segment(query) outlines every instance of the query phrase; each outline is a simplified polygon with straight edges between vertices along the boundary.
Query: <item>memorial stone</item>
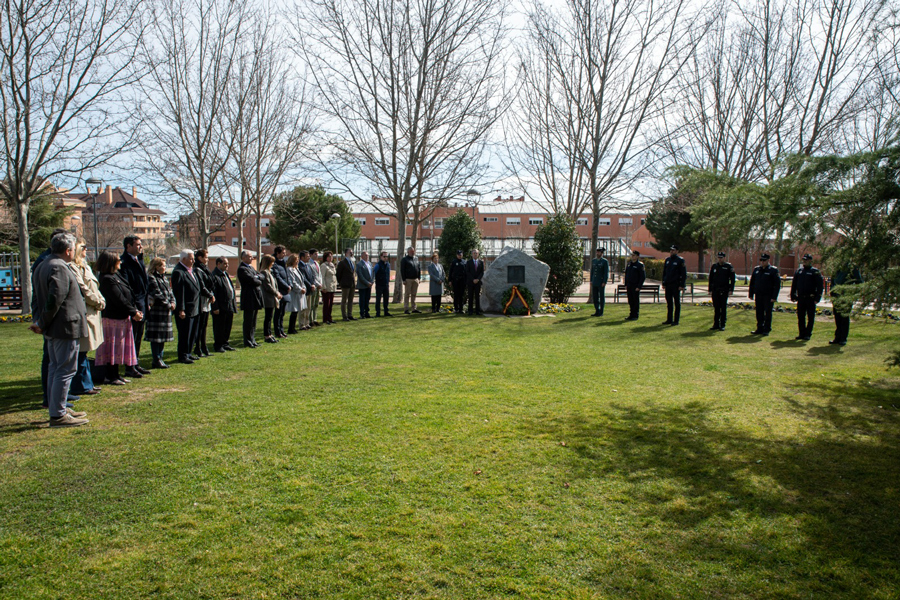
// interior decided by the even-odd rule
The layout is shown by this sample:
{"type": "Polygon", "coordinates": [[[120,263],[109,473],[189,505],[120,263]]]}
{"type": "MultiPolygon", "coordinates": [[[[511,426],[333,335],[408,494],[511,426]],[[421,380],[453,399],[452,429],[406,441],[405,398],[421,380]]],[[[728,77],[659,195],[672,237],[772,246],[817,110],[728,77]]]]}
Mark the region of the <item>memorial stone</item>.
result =
{"type": "Polygon", "coordinates": [[[485,273],[483,280],[481,305],[485,312],[501,313],[503,309],[502,300],[503,295],[514,285],[528,289],[534,297],[535,306],[531,307],[532,312],[536,312],[544,292],[550,272],[549,266],[520,250],[507,245],[497,258],[490,264],[485,273]]]}

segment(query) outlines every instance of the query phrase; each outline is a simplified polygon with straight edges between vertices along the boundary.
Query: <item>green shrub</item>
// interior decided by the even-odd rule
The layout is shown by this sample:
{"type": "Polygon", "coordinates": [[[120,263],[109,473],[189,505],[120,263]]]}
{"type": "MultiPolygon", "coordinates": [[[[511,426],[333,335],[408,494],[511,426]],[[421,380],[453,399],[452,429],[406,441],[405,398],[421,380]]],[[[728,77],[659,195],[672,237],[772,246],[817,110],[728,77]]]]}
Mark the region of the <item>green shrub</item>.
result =
{"type": "Polygon", "coordinates": [[[547,294],[551,303],[565,303],[583,281],[583,262],[582,245],[573,219],[566,214],[555,214],[548,219],[547,223],[538,227],[535,234],[534,247],[537,259],[549,265],[550,272],[547,284],[547,294]]]}

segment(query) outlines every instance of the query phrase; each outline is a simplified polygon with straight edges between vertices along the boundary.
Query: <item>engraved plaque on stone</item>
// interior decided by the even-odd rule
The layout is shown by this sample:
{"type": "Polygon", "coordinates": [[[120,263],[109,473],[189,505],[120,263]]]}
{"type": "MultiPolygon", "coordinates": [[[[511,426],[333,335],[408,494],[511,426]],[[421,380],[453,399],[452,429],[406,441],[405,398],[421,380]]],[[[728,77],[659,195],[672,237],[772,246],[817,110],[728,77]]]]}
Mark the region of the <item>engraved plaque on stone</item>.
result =
{"type": "Polygon", "coordinates": [[[525,266],[521,265],[509,265],[507,268],[507,283],[512,284],[520,284],[525,282],[525,266]]]}

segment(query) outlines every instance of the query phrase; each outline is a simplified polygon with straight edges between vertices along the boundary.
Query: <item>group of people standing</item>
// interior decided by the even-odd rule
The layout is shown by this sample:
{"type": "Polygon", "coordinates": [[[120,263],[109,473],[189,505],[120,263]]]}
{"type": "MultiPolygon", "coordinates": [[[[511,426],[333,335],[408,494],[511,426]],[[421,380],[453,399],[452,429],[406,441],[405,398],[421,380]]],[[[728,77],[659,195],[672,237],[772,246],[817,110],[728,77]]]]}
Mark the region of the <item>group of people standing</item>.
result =
{"type": "MultiPolygon", "coordinates": [[[[819,269],[812,266],[813,256],[804,254],[802,266],[794,273],[790,293],[791,301],[797,303],[798,327],[799,333],[795,339],[799,341],[810,341],[813,329],[817,305],[821,300],[824,290],[824,279],[819,269]]],[[[755,301],[757,326],[750,334],[766,336],[771,332],[772,313],[780,291],[782,282],[778,269],[770,263],[770,254],[762,253],[759,259],[760,263],[752,272],[748,286],[748,297],[755,301]]],[[[708,279],[709,291],[714,309],[714,321],[711,330],[725,331],[729,296],[734,294],[736,279],[735,271],[723,252],[718,252],[716,262],[711,266],[708,279]]],[[[678,255],[679,248],[673,244],[663,266],[662,280],[667,306],[667,318],[663,325],[675,326],[679,324],[682,294],[685,290],[687,273],[684,259],[678,255]]],[[[626,264],[623,278],[629,305],[629,315],[626,320],[638,320],[640,311],[640,292],[646,280],[646,273],[638,251],[634,250],[626,264]]],[[[605,290],[609,277],[609,262],[604,258],[605,248],[598,248],[590,269],[591,301],[595,308],[594,316],[603,316],[605,301],[605,290]]],[[[832,307],[837,330],[831,344],[846,345],[849,328],[849,316],[836,307],[832,307]]],[[[859,271],[850,269],[836,273],[833,279],[835,285],[854,284],[863,281],[859,271]]]]}

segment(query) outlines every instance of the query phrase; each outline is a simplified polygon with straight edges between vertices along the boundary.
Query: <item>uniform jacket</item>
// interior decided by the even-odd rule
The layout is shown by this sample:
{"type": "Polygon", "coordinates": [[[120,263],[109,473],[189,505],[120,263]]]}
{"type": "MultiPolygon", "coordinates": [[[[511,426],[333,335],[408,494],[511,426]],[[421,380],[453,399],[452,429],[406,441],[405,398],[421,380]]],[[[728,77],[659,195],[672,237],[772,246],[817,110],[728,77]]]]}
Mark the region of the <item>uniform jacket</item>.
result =
{"type": "Polygon", "coordinates": [[[645,279],[645,269],[643,263],[639,261],[627,261],[625,270],[624,283],[628,288],[637,288],[643,286],[645,279]]]}
{"type": "Polygon", "coordinates": [[[279,293],[278,284],[271,268],[264,270],[260,273],[262,277],[262,287],[263,304],[264,308],[275,308],[278,304],[278,299],[277,294],[279,293]]]}
{"type": "Polygon", "coordinates": [[[772,299],[776,299],[780,290],[781,285],[781,281],[778,269],[771,265],[764,267],[760,266],[754,267],[749,284],[749,298],[752,299],[756,296],[761,298],[772,299]]]}
{"type": "Polygon", "coordinates": [[[238,278],[241,288],[241,310],[252,310],[257,311],[263,308],[263,298],[261,288],[262,283],[260,275],[251,265],[241,262],[237,269],[238,278]]]}
{"type": "Polygon", "coordinates": [[[390,275],[391,267],[389,261],[383,261],[379,260],[374,266],[375,283],[377,288],[385,288],[389,286],[390,282],[390,275]]]}
{"type": "Polygon", "coordinates": [[[326,292],[333,293],[337,291],[336,268],[333,262],[324,262],[319,265],[322,273],[323,285],[323,291],[326,292]]]}
{"type": "Polygon", "coordinates": [[[686,283],[686,268],[684,259],[680,256],[670,256],[665,260],[663,270],[662,284],[667,287],[672,286],[685,287],[686,283]]]}
{"type": "Polygon", "coordinates": [[[415,256],[411,257],[407,255],[401,259],[399,269],[402,280],[413,279],[419,280],[421,276],[418,261],[415,256]]]}
{"type": "Polygon", "coordinates": [[[201,284],[196,275],[196,268],[191,275],[183,263],[179,262],[175,267],[171,276],[171,288],[176,300],[176,305],[175,312],[178,313],[184,310],[186,317],[195,317],[199,314],[200,308],[201,284]]]}
{"type": "Polygon", "coordinates": [[[211,274],[213,282],[213,293],[216,301],[212,303],[211,308],[213,311],[217,310],[228,313],[236,313],[237,309],[235,289],[228,273],[221,270],[218,267],[213,270],[211,274]]]}
{"type": "Polygon", "coordinates": [[[464,260],[455,258],[451,264],[450,268],[449,277],[452,283],[465,283],[466,277],[466,264],[464,260]]]}
{"type": "Polygon", "coordinates": [[[369,289],[374,283],[374,276],[373,269],[370,263],[361,259],[356,263],[356,289],[369,289]]]}
{"type": "Polygon", "coordinates": [[[429,292],[431,296],[438,296],[443,295],[443,291],[445,276],[444,267],[439,263],[436,264],[431,261],[428,265],[429,281],[429,292]]]}
{"type": "Polygon", "coordinates": [[[135,315],[139,311],[134,304],[131,288],[117,271],[116,273],[102,274],[99,281],[99,289],[106,301],[106,305],[102,312],[102,318],[120,320],[127,319],[135,315]]]}
{"type": "Polygon", "coordinates": [[[478,279],[479,284],[483,278],[485,270],[485,264],[483,259],[479,258],[477,262],[473,259],[469,259],[466,264],[466,280],[467,284],[474,284],[473,280],[478,279]]]}
{"type": "Polygon", "coordinates": [[[731,263],[725,262],[723,265],[716,262],[710,267],[709,280],[709,288],[711,293],[732,295],[734,291],[736,280],[734,268],[731,263]]]}
{"type": "Polygon", "coordinates": [[[97,349],[103,342],[101,311],[105,306],[105,300],[99,290],[99,282],[87,263],[79,264],[73,261],[68,263],[68,267],[73,271],[83,296],[86,307],[86,313],[87,335],[80,339],[80,352],[87,352],[97,349]]]}
{"type": "Polygon", "coordinates": [[[801,300],[812,300],[816,303],[820,302],[824,289],[824,282],[820,271],[814,267],[807,268],[803,266],[794,273],[790,292],[790,297],[793,302],[797,302],[801,300]]]}
{"type": "Polygon", "coordinates": [[[132,291],[132,296],[133,302],[139,311],[143,312],[147,312],[147,296],[149,288],[149,277],[144,263],[143,254],[138,255],[136,258],[124,251],[120,257],[120,266],[119,273],[121,278],[128,284],[132,291]]]}
{"type": "Polygon", "coordinates": [[[591,264],[590,279],[590,283],[594,285],[605,285],[608,283],[609,273],[609,264],[606,258],[602,258],[598,259],[594,258],[591,264]]]}
{"type": "Polygon", "coordinates": [[[343,289],[352,289],[355,285],[355,265],[353,260],[345,256],[340,260],[336,266],[336,277],[338,285],[343,289]]]}
{"type": "Polygon", "coordinates": [[[276,281],[278,291],[283,295],[289,294],[291,290],[291,282],[287,270],[285,260],[283,259],[277,259],[271,268],[272,274],[276,281]]]}
{"type": "Polygon", "coordinates": [[[55,339],[79,339],[87,336],[86,309],[83,297],[75,275],[64,260],[55,255],[49,255],[34,272],[34,290],[35,294],[33,322],[41,328],[44,336],[55,339]]]}

